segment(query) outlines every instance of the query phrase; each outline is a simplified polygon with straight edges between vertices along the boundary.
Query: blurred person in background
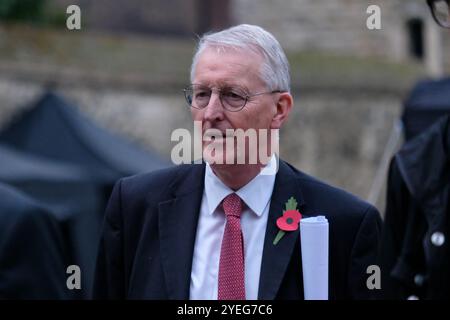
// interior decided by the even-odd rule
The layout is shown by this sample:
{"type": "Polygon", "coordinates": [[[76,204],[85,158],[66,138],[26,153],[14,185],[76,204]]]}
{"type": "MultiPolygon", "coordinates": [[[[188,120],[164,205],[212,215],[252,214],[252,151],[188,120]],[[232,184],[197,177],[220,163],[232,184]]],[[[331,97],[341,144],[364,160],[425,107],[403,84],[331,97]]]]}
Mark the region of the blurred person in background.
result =
{"type": "Polygon", "coordinates": [[[68,248],[54,215],[46,208],[31,198],[9,186],[0,183],[0,299],[69,299],[73,298],[71,291],[66,286],[66,268],[70,264],[67,254],[68,248]]]}
{"type": "MultiPolygon", "coordinates": [[[[389,169],[387,199],[385,219],[380,250],[380,265],[382,273],[381,289],[381,299],[450,299],[450,247],[449,243],[450,213],[450,115],[445,115],[416,137],[406,142],[393,158],[389,169]]],[[[433,18],[441,27],[450,29],[450,0],[427,0],[433,18]]]]}

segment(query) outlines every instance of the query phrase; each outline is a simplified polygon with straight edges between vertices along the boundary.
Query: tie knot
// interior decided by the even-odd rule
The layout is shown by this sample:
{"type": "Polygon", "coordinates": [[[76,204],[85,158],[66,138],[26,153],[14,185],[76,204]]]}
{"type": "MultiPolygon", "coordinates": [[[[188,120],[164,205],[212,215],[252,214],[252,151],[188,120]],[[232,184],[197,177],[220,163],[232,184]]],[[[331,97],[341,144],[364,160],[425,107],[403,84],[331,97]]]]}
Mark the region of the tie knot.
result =
{"type": "Polygon", "coordinates": [[[225,197],[223,201],[223,205],[224,211],[227,217],[230,216],[234,216],[240,218],[242,207],[242,203],[240,197],[235,193],[233,193],[225,197]]]}

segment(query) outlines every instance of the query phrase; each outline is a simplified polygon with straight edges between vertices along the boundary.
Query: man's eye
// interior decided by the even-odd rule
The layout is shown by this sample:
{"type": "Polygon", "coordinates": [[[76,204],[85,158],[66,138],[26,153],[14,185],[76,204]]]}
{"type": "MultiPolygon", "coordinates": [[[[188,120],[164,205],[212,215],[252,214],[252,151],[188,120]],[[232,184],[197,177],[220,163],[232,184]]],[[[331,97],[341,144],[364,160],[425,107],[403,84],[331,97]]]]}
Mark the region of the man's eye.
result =
{"type": "Polygon", "coordinates": [[[196,92],[194,95],[195,98],[205,98],[210,96],[210,93],[207,91],[198,91],[200,92],[196,92]]]}
{"type": "Polygon", "coordinates": [[[240,100],[244,99],[242,95],[231,91],[223,94],[228,98],[235,100],[240,100]]]}

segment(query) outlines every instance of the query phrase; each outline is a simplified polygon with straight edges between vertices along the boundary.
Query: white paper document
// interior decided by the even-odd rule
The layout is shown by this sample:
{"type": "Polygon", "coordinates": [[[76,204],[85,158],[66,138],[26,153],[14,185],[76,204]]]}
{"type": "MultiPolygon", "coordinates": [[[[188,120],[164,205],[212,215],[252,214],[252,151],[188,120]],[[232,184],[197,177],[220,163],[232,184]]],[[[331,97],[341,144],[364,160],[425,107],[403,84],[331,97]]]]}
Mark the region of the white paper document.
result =
{"type": "Polygon", "coordinates": [[[328,220],[323,216],[317,216],[315,217],[305,218],[300,221],[300,227],[301,247],[304,289],[304,296],[305,300],[328,300],[328,279],[329,241],[329,227],[328,220]]]}

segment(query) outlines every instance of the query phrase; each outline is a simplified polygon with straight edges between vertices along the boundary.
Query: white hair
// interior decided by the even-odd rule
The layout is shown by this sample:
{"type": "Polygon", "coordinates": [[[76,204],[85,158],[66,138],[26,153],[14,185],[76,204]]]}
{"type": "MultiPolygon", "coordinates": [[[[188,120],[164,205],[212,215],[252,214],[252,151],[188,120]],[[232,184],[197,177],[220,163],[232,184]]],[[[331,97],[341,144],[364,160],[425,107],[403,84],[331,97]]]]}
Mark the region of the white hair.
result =
{"type": "Polygon", "coordinates": [[[190,76],[191,82],[193,81],[195,69],[200,55],[204,49],[210,46],[214,46],[224,49],[228,47],[238,49],[249,50],[258,54],[264,58],[260,73],[261,78],[266,84],[269,90],[273,90],[290,91],[290,83],[289,64],[285,54],[279,43],[273,35],[262,28],[258,26],[245,24],[241,24],[219,32],[204,34],[200,39],[195,53],[193,59],[191,67],[190,76]]]}

